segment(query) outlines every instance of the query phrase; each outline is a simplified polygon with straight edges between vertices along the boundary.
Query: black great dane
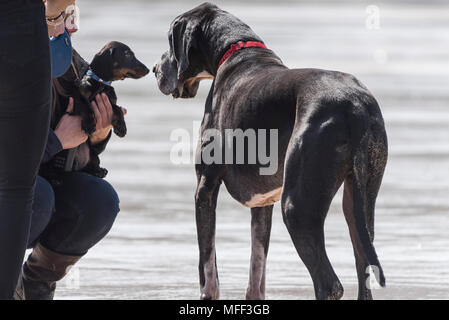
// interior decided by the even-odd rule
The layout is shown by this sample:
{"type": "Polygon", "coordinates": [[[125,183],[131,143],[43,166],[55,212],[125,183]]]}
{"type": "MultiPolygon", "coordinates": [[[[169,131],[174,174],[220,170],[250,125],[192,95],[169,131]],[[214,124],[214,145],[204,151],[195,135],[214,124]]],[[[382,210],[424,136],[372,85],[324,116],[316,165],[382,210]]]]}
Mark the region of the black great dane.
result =
{"type": "Polygon", "coordinates": [[[311,69],[288,69],[272,50],[267,49],[260,38],[242,21],[212,4],[205,3],[177,17],[171,25],[169,33],[169,49],[154,67],[159,88],[164,94],[184,98],[195,97],[201,79],[214,79],[207,99],[198,147],[196,169],[198,184],[195,196],[196,218],[200,255],[199,270],[201,299],[219,299],[219,289],[215,244],[216,203],[220,185],[224,183],[233,198],[251,209],[251,230],[252,248],[249,284],[246,299],[263,299],[265,295],[265,270],[270,234],[273,204],[281,199],[283,218],[298,253],[311,275],[317,299],[340,299],[343,294],[343,288],[330,263],[325,250],[324,223],[330,204],[339,187],[344,183],[343,208],[353,245],[359,284],[358,299],[372,299],[371,291],[366,284],[368,267],[373,266],[378,282],[384,287],[385,279],[373,245],[375,203],[387,160],[387,138],[379,105],[366,87],[351,75],[339,72],[311,69]],[[211,140],[204,134],[209,128],[223,132],[227,129],[278,129],[277,141],[270,141],[266,144],[277,143],[278,167],[273,175],[260,175],[261,162],[240,164],[230,163],[205,163],[201,157],[211,140]]]}

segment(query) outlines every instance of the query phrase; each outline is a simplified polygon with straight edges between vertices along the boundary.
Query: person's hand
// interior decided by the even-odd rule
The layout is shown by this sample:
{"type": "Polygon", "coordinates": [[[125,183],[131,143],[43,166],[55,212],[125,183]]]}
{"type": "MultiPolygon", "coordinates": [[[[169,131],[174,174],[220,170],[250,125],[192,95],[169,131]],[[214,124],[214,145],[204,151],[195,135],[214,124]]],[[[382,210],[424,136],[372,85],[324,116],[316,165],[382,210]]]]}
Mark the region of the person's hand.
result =
{"type": "MultiPolygon", "coordinates": [[[[97,95],[95,101],[91,101],[91,106],[94,112],[96,121],[96,131],[90,136],[90,140],[92,144],[96,144],[101,142],[105,140],[108,136],[112,128],[112,123],[114,115],[113,113],[112,106],[108,97],[105,93],[100,94],[102,95],[97,95]]],[[[126,109],[122,108],[123,113],[126,114],[126,109]]]]}
{"type": "Polygon", "coordinates": [[[75,116],[68,114],[73,111],[74,105],[74,99],[70,97],[68,106],[66,112],[59,122],[54,132],[58,138],[64,150],[65,149],[70,149],[75,148],[87,141],[88,137],[86,133],[82,130],[81,125],[82,120],[80,116],[75,116]]]}

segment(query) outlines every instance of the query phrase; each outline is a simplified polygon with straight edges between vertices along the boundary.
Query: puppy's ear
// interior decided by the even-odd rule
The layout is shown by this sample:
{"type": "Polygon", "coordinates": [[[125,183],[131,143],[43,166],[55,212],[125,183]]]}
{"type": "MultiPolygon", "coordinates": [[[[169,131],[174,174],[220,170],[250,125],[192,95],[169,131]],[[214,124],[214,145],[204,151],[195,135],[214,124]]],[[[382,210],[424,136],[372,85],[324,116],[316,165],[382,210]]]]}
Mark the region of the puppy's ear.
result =
{"type": "Polygon", "coordinates": [[[111,58],[114,58],[114,55],[116,51],[116,48],[114,47],[112,47],[108,49],[108,53],[111,58]]]}
{"type": "Polygon", "coordinates": [[[193,20],[191,21],[186,21],[186,19],[182,19],[175,22],[172,28],[172,40],[171,45],[174,56],[177,62],[178,70],[178,79],[180,79],[183,73],[188,69],[189,65],[189,53],[191,49],[195,44],[195,34],[198,28],[199,23],[193,20]]]}
{"type": "Polygon", "coordinates": [[[90,65],[91,69],[101,78],[107,81],[111,81],[113,77],[114,61],[113,56],[116,48],[105,46],[100,52],[95,55],[90,65]]]}
{"type": "Polygon", "coordinates": [[[96,57],[102,59],[106,61],[112,61],[113,56],[114,54],[115,48],[113,47],[106,48],[105,46],[100,52],[96,54],[96,57]]]}

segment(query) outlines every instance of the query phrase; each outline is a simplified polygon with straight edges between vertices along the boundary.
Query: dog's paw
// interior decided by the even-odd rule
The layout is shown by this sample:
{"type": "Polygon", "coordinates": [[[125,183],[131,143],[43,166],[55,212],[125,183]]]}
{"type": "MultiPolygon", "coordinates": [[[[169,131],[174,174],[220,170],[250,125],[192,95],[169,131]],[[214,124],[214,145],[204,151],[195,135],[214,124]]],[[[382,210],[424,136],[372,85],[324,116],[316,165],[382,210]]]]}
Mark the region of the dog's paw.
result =
{"type": "Polygon", "coordinates": [[[115,125],[114,128],[114,132],[117,136],[121,138],[126,136],[127,132],[127,128],[125,124],[120,124],[122,125],[115,125]]]}
{"type": "Polygon", "coordinates": [[[96,125],[91,123],[87,123],[84,121],[83,120],[82,126],[82,130],[88,135],[92,135],[96,130],[96,125]]]}
{"type": "Polygon", "coordinates": [[[95,176],[99,178],[105,178],[107,176],[108,172],[108,170],[104,168],[99,167],[93,174],[95,176]]]}

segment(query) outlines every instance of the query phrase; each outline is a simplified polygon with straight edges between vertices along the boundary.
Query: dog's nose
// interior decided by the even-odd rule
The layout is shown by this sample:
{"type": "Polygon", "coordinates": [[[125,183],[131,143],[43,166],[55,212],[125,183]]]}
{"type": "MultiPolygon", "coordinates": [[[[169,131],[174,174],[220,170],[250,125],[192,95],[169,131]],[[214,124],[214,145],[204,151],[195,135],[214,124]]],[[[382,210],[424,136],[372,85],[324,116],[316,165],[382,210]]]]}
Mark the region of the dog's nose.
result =
{"type": "Polygon", "coordinates": [[[144,64],[142,70],[142,71],[144,75],[147,75],[150,71],[144,64]]]}
{"type": "Polygon", "coordinates": [[[153,73],[156,73],[157,69],[157,64],[158,63],[154,64],[153,69],[152,68],[153,73]]]}

